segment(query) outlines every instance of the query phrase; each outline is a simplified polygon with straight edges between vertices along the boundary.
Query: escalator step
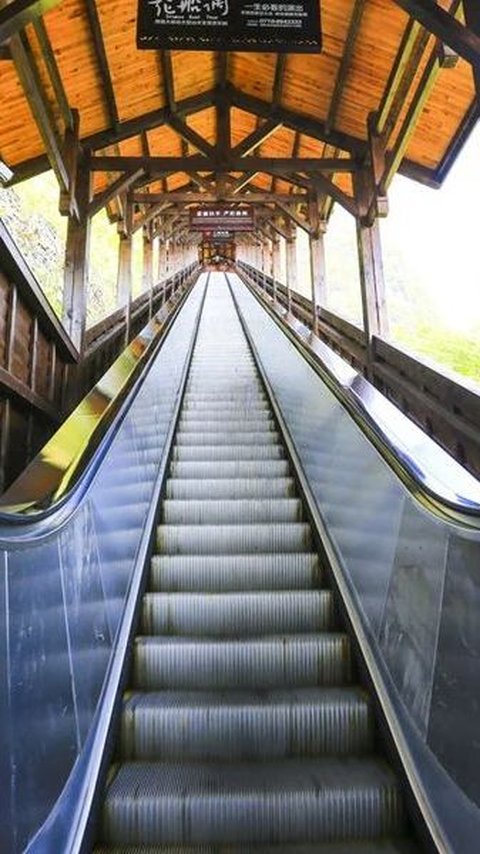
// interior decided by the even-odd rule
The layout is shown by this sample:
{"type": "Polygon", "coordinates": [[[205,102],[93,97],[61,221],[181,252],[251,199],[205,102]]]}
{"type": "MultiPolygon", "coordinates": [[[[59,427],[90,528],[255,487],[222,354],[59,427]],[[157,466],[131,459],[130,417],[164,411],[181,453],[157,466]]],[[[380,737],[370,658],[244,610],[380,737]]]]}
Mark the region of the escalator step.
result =
{"type": "Polygon", "coordinates": [[[170,478],[166,484],[166,499],[180,499],[192,501],[200,499],[204,500],[226,498],[234,499],[253,498],[287,498],[295,496],[295,482],[293,478],[238,478],[192,479],[170,478]]]}
{"type": "Polygon", "coordinates": [[[150,589],[154,591],[216,592],[293,589],[305,589],[320,586],[321,572],[317,555],[305,553],[292,554],[262,555],[154,556],[151,563],[150,589]]]}
{"type": "Polygon", "coordinates": [[[249,432],[245,431],[235,432],[228,430],[224,433],[218,431],[212,432],[201,431],[191,432],[184,432],[179,430],[176,435],[175,441],[177,446],[211,446],[216,445],[220,446],[263,445],[278,445],[280,441],[279,434],[268,430],[263,430],[260,432],[249,432]]]}
{"type": "Polygon", "coordinates": [[[258,523],[279,522],[290,523],[302,521],[303,509],[300,499],[233,499],[214,500],[213,496],[208,500],[199,501],[185,500],[164,500],[162,507],[162,521],[168,525],[198,525],[205,524],[216,525],[233,524],[240,525],[258,523]]]}
{"type": "Polygon", "coordinates": [[[204,418],[183,416],[180,421],[178,429],[182,433],[211,432],[233,431],[234,432],[246,432],[251,433],[257,431],[276,431],[276,424],[272,417],[265,415],[263,418],[258,415],[240,420],[233,411],[230,417],[223,416],[218,418],[212,418],[207,412],[204,418]]]}
{"type": "Polygon", "coordinates": [[[234,637],[295,632],[299,634],[327,631],[333,627],[333,603],[331,590],[316,591],[294,591],[204,594],[200,593],[148,593],[144,596],[142,608],[142,630],[144,634],[178,634],[183,636],[234,637]]]}
{"type": "Polygon", "coordinates": [[[122,718],[122,758],[129,759],[175,758],[179,760],[255,760],[307,755],[361,755],[372,749],[373,731],[370,706],[366,693],[356,688],[332,689],[319,688],[295,691],[259,692],[169,692],[132,695],[125,703],[122,718]]]}
{"type": "Polygon", "coordinates": [[[404,818],[398,782],[391,770],[380,761],[349,759],[315,759],[304,758],[262,763],[217,764],[213,763],[124,763],[107,791],[103,817],[103,837],[110,842],[127,844],[200,843],[248,843],[345,841],[350,839],[377,838],[401,832],[404,818]]]}
{"type": "Polygon", "coordinates": [[[277,553],[311,551],[312,541],[310,524],[302,523],[289,523],[291,524],[195,525],[160,525],[157,529],[157,549],[161,554],[230,554],[277,553]]]}
{"type": "Polygon", "coordinates": [[[172,456],[174,460],[183,461],[206,461],[213,460],[217,461],[224,460],[276,460],[285,458],[285,451],[282,445],[260,445],[238,444],[236,445],[176,445],[173,449],[172,456]]]}
{"type": "Polygon", "coordinates": [[[196,460],[172,461],[170,471],[172,477],[193,479],[248,478],[274,478],[288,476],[290,469],[288,460],[259,460],[196,460]]]}
{"type": "Polygon", "coordinates": [[[128,846],[96,847],[93,854],[419,854],[419,849],[409,840],[397,839],[393,841],[372,839],[365,842],[358,842],[351,840],[345,843],[324,843],[304,844],[300,843],[271,845],[203,845],[161,845],[152,847],[140,845],[128,846]]]}
{"type": "Polygon", "coordinates": [[[287,636],[233,640],[156,637],[137,637],[134,646],[133,682],[135,688],[150,690],[177,688],[201,689],[240,688],[262,689],[307,687],[321,685],[339,686],[350,682],[351,669],[349,637],[343,634],[324,633],[313,636],[287,636]]]}

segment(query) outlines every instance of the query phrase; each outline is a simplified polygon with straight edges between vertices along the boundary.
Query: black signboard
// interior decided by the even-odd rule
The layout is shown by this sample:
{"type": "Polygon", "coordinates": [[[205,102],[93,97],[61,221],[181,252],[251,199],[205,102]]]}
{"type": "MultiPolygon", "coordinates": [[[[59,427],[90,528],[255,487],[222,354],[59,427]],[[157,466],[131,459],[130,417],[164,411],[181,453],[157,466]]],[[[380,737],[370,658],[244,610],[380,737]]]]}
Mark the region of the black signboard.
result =
{"type": "Polygon", "coordinates": [[[190,209],[190,230],[195,231],[206,232],[210,233],[214,231],[243,232],[248,232],[254,230],[255,225],[253,208],[250,206],[239,208],[220,206],[215,207],[199,207],[190,209]]]}
{"type": "Polygon", "coordinates": [[[242,0],[139,0],[137,24],[137,48],[142,49],[164,49],[316,53],[321,50],[320,0],[298,0],[289,3],[242,0]]]}

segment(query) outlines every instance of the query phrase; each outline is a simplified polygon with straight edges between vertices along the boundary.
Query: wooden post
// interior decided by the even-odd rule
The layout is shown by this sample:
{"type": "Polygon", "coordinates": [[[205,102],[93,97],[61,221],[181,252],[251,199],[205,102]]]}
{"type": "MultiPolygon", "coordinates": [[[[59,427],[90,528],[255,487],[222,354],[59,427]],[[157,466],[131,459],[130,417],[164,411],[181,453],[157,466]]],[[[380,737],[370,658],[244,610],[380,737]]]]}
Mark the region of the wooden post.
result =
{"type": "Polygon", "coordinates": [[[117,308],[125,308],[125,344],[129,342],[130,328],[130,323],[132,276],[132,236],[119,233],[119,240],[118,265],[117,282],[117,308]]]}
{"type": "Polygon", "coordinates": [[[277,300],[277,286],[280,276],[280,260],[281,262],[280,253],[280,238],[278,234],[272,232],[272,268],[273,290],[273,300],[275,304],[277,300]]]}
{"type": "Polygon", "coordinates": [[[290,315],[292,306],[292,290],[297,290],[297,270],[296,247],[296,226],[293,223],[289,228],[289,236],[286,240],[286,268],[287,290],[287,310],[290,315]]]}
{"type": "Polygon", "coordinates": [[[149,320],[152,316],[153,304],[153,244],[150,223],[143,227],[143,261],[142,284],[142,292],[148,292],[149,296],[149,320]]]}
{"type": "Polygon", "coordinates": [[[374,219],[373,224],[366,224],[370,203],[371,178],[366,168],[354,176],[355,194],[359,210],[359,215],[356,219],[357,223],[357,240],[363,317],[367,348],[367,366],[370,376],[372,375],[373,357],[372,339],[374,335],[387,337],[389,329],[379,223],[378,218],[374,219]]]}
{"type": "Polygon", "coordinates": [[[324,236],[326,229],[326,223],[321,223],[317,231],[310,234],[309,239],[310,256],[312,299],[312,329],[315,335],[318,335],[318,308],[326,305],[327,296],[326,275],[326,266],[324,236]]]}
{"type": "Polygon", "coordinates": [[[81,354],[83,349],[86,318],[90,230],[91,220],[87,213],[88,205],[90,201],[90,174],[87,162],[83,161],[78,166],[76,182],[76,190],[79,218],[71,214],[68,217],[65,261],[63,303],[63,323],[73,343],[81,354]]]}

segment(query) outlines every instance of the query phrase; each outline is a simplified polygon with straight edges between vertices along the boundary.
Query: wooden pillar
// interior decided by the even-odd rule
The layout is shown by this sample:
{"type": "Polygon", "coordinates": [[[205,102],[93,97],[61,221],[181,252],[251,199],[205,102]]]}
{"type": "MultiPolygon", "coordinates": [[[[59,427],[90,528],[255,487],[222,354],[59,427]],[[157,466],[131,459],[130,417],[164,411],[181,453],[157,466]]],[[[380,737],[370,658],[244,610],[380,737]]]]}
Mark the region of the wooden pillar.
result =
{"type": "Polygon", "coordinates": [[[149,296],[149,319],[151,318],[153,305],[153,244],[150,226],[151,225],[143,226],[143,259],[142,282],[142,292],[148,292],[149,296]]]}
{"type": "Polygon", "coordinates": [[[90,199],[90,173],[86,162],[81,162],[78,167],[76,182],[76,193],[79,217],[69,214],[68,218],[65,259],[63,301],[63,324],[73,343],[80,353],[83,349],[86,320],[90,232],[91,221],[87,213],[88,206],[90,199]]]}
{"type": "Polygon", "coordinates": [[[167,278],[167,245],[165,240],[161,234],[159,240],[158,265],[158,279],[160,282],[167,278]]]}
{"type": "Polygon", "coordinates": [[[371,180],[367,170],[363,170],[354,176],[355,194],[360,214],[357,218],[357,239],[363,319],[367,345],[367,365],[369,373],[372,373],[373,356],[372,339],[375,335],[384,337],[388,336],[389,329],[382,256],[379,221],[376,217],[370,225],[366,219],[370,205],[370,194],[371,180]]]}
{"type": "Polygon", "coordinates": [[[286,259],[287,309],[288,313],[291,313],[292,303],[292,290],[297,290],[297,270],[296,247],[296,226],[293,224],[289,230],[289,236],[286,240],[286,259]]]}
{"type": "Polygon", "coordinates": [[[318,334],[318,308],[326,305],[327,297],[326,274],[326,265],[324,235],[327,225],[323,223],[316,232],[310,233],[309,240],[312,296],[312,329],[314,334],[318,334]]]}
{"type": "Polygon", "coordinates": [[[131,236],[120,232],[119,237],[117,284],[117,308],[125,308],[125,343],[128,343],[130,335],[130,321],[132,278],[132,240],[131,236]]]}
{"type": "Polygon", "coordinates": [[[275,304],[277,300],[277,285],[279,281],[281,264],[280,245],[280,238],[278,234],[274,233],[272,236],[272,268],[273,290],[273,299],[275,304]]]}

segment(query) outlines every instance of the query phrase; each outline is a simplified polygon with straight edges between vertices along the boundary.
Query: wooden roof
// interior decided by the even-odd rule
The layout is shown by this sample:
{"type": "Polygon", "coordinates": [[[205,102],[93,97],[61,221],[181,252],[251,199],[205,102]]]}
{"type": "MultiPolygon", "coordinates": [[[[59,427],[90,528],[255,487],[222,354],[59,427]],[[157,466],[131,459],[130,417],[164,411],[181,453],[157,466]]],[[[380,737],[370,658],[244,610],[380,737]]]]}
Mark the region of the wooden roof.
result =
{"type": "MultiPolygon", "coordinates": [[[[81,142],[98,157],[175,158],[208,154],[220,143],[235,155],[235,148],[258,131],[260,142],[248,155],[266,160],[265,168],[254,169],[247,185],[250,191],[302,192],[301,168],[296,170],[296,181],[286,167],[274,176],[276,158],[361,159],[368,155],[368,117],[385,144],[390,171],[385,173],[387,185],[396,169],[431,186],[441,183],[477,115],[472,65],[462,58],[448,56],[439,63],[438,40],[407,14],[395,0],[322,0],[323,49],[319,55],[287,55],[240,53],[138,51],[135,46],[136,0],[119,0],[113,5],[106,0],[65,0],[30,25],[0,55],[0,156],[21,179],[47,168],[49,145],[62,147],[66,129],[72,125],[72,109],[79,112],[81,142]],[[38,129],[41,110],[51,119],[51,139],[38,129]]],[[[209,191],[213,169],[196,159],[192,168],[155,169],[155,174],[145,173],[138,185],[156,194],[183,188],[209,191]]],[[[352,175],[339,170],[315,177],[325,189],[336,186],[341,194],[352,195],[352,175]]],[[[105,170],[95,170],[93,189],[97,195],[119,178],[127,162],[118,170],[107,160],[105,170]]],[[[241,179],[240,151],[227,170],[232,183],[241,179]]],[[[439,6],[461,16],[460,1],[440,0],[439,6]]]]}

